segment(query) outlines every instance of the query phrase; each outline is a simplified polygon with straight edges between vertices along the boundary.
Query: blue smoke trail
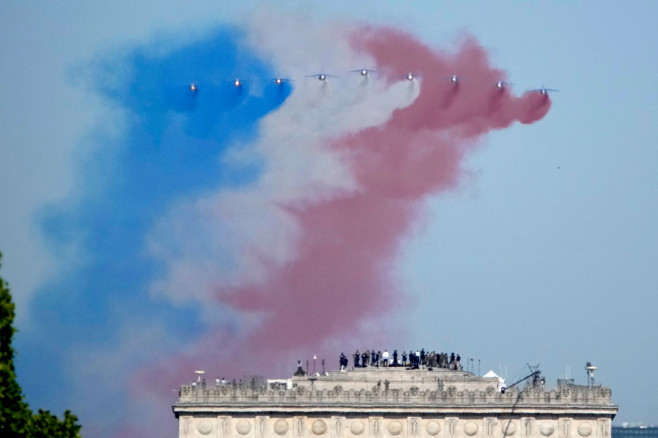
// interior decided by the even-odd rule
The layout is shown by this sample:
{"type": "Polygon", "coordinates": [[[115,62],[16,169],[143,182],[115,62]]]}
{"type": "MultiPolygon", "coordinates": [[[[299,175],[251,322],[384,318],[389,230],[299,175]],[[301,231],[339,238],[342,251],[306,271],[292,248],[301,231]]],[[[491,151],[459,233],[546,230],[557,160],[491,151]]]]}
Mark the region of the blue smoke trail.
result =
{"type": "Polygon", "coordinates": [[[73,243],[78,246],[84,259],[82,265],[71,269],[63,267],[61,273],[38,291],[30,312],[33,325],[18,338],[20,377],[30,402],[60,412],[67,407],[82,414],[84,403],[62,390],[70,376],[69,369],[77,358],[71,356],[71,348],[97,348],[111,342],[122,324],[135,318],[163,322],[176,334],[172,346],[190,337],[196,338],[204,329],[195,308],[174,307],[167,302],[149,297],[147,285],[161,274],[161,267],[147,257],[144,248],[146,234],[175,201],[220,188],[229,189],[249,184],[258,178],[264,163],[251,163],[238,168],[222,166],[220,158],[236,144],[245,145],[257,137],[257,121],[281,105],[293,90],[288,83],[281,86],[259,81],[274,77],[272,69],[239,44],[243,36],[236,29],[224,28],[201,40],[164,51],[156,43],[140,47],[117,59],[105,59],[93,71],[96,92],[126,113],[127,124],[118,140],[99,134],[90,158],[82,162],[77,184],[83,194],[76,199],[45,209],[41,217],[41,227],[54,253],[62,252],[73,243]],[[244,77],[243,86],[235,87],[231,82],[237,77],[244,77]],[[193,82],[198,89],[190,90],[193,82]]]}

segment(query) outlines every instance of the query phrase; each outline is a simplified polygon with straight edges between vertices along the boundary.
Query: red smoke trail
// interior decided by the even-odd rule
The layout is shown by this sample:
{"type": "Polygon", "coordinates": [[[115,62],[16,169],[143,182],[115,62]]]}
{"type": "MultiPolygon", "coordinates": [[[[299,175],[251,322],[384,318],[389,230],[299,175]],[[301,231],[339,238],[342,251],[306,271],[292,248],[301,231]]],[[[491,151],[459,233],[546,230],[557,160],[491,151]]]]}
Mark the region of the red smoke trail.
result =
{"type": "MultiPolygon", "coordinates": [[[[550,108],[550,99],[537,93],[528,93],[518,98],[495,86],[496,81],[504,79],[502,72],[489,66],[486,52],[474,40],[466,40],[455,54],[442,53],[423,45],[410,35],[391,29],[374,28],[360,32],[353,42],[356,49],[369,53],[377,61],[377,68],[389,82],[400,81],[409,70],[420,74],[420,83],[409,86],[421,86],[420,94],[412,105],[395,111],[385,124],[333,140],[328,146],[339,154],[358,182],[358,189],[310,204],[282,206],[297,217],[302,232],[295,261],[272,273],[267,285],[249,285],[219,293],[219,299],[240,311],[253,312],[261,317],[258,324],[244,336],[233,338],[225,333],[206,339],[195,348],[195,359],[177,360],[173,370],[170,362],[140,375],[143,383],[149,375],[154,386],[169,388],[182,383],[181,376],[190,376],[193,362],[202,367],[206,364],[234,377],[256,372],[271,374],[282,369],[293,371],[291,356],[301,351],[321,352],[318,347],[328,340],[344,339],[347,344],[364,319],[388,313],[400,298],[396,285],[390,276],[400,243],[420,213],[423,198],[455,186],[459,181],[461,160],[476,144],[475,140],[493,129],[502,129],[516,122],[531,123],[542,118],[550,108]],[[447,78],[453,74],[465,76],[457,85],[447,78]]],[[[357,343],[363,347],[378,346],[372,338],[357,343]]],[[[336,351],[325,357],[335,358],[336,351]]],[[[333,359],[329,368],[336,367],[333,359]]]]}

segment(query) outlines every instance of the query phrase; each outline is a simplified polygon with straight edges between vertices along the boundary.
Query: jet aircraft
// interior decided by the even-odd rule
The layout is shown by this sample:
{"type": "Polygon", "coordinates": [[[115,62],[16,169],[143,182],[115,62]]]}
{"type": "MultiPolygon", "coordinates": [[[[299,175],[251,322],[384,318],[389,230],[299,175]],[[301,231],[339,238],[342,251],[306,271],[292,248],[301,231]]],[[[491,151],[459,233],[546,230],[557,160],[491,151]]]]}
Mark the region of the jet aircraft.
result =
{"type": "Polygon", "coordinates": [[[308,77],[314,77],[321,81],[325,81],[329,78],[337,78],[338,76],[331,75],[323,73],[317,73],[315,74],[305,76],[308,77]]]}
{"type": "Polygon", "coordinates": [[[284,82],[291,82],[292,80],[293,79],[278,77],[278,76],[275,78],[271,80],[277,85],[283,85],[284,82]]]}
{"type": "Polygon", "coordinates": [[[546,88],[542,85],[542,87],[537,89],[531,90],[529,91],[538,92],[539,94],[546,95],[547,95],[552,92],[558,92],[560,91],[556,89],[546,88]]]}
{"type": "Polygon", "coordinates": [[[501,90],[509,86],[513,85],[513,84],[503,80],[497,80],[495,84],[498,89],[501,90]]]}
{"type": "Polygon", "coordinates": [[[452,84],[456,85],[460,83],[464,78],[463,77],[456,74],[454,74],[452,75],[443,77],[442,79],[444,79],[449,80],[452,84]]]}
{"type": "Polygon", "coordinates": [[[367,76],[371,73],[376,73],[376,71],[371,69],[364,68],[362,69],[349,71],[353,73],[358,73],[362,76],[367,76]]]}

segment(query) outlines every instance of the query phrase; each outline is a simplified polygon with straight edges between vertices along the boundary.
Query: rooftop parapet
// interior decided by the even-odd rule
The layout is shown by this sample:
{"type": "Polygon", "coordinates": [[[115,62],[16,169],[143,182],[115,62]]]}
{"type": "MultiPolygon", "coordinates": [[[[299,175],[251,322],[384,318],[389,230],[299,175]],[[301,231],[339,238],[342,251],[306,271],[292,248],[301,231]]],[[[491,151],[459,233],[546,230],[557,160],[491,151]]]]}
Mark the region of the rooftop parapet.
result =
{"type": "Polygon", "coordinates": [[[611,399],[611,391],[608,387],[596,386],[564,385],[550,391],[540,387],[514,388],[504,393],[499,392],[497,379],[481,377],[463,371],[389,370],[356,370],[344,372],[333,372],[322,375],[292,377],[286,380],[287,385],[275,384],[270,385],[254,382],[240,383],[232,382],[221,385],[185,385],[180,388],[179,404],[202,404],[228,406],[248,405],[269,406],[290,406],[311,405],[319,407],[327,407],[336,405],[365,406],[443,406],[541,406],[546,407],[572,405],[609,407],[613,405],[611,399]]]}

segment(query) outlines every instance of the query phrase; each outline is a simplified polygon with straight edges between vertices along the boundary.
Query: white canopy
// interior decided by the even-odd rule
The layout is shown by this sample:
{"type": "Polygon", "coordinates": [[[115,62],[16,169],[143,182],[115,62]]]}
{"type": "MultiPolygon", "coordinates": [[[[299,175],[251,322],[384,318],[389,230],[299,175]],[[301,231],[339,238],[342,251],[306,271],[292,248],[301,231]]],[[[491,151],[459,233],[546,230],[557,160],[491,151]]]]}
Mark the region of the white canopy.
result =
{"type": "Polygon", "coordinates": [[[493,377],[497,378],[499,382],[498,386],[498,390],[502,392],[506,389],[506,385],[504,379],[496,374],[493,370],[488,371],[483,377],[487,377],[491,378],[493,377]]]}
{"type": "Polygon", "coordinates": [[[491,377],[495,377],[501,380],[505,380],[498,376],[493,370],[489,370],[485,375],[482,376],[490,378],[491,377]]]}

